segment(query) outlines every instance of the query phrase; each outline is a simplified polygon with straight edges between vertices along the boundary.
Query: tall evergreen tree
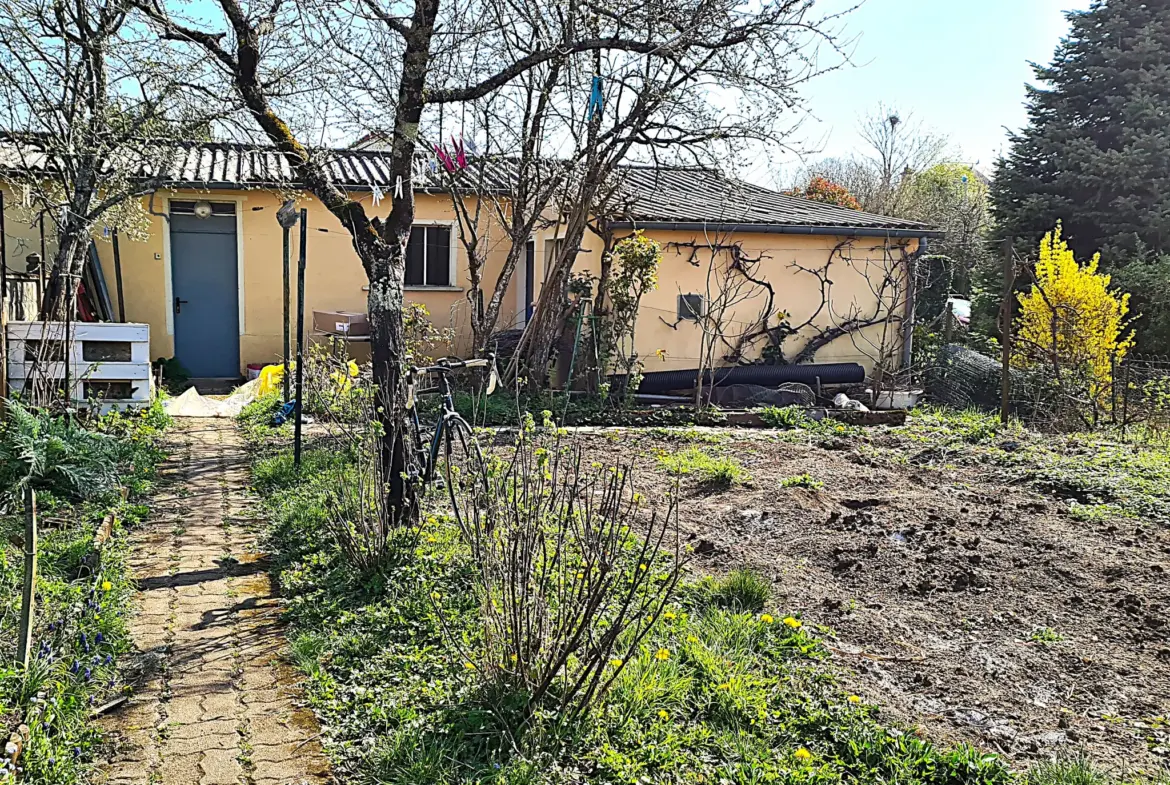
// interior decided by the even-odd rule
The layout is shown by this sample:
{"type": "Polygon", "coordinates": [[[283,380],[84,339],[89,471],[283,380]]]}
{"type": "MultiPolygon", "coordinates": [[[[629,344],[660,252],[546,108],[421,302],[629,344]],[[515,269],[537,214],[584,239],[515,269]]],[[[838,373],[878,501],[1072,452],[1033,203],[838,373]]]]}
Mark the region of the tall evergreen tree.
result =
{"type": "Polygon", "coordinates": [[[1057,49],[1051,66],[1035,66],[1036,76],[1047,87],[1027,86],[1029,122],[1025,129],[1011,136],[1011,151],[1000,161],[991,196],[1000,234],[1025,239],[1030,248],[1060,220],[1066,237],[1079,257],[1102,251],[1104,267],[1114,273],[1115,282],[1134,291],[1134,311],[1144,315],[1138,331],[1142,350],[1165,352],[1170,346],[1170,281],[1164,277],[1170,266],[1164,255],[1170,253],[1170,3],[1145,0],[1095,0],[1087,11],[1069,13],[1070,32],[1057,49]]]}

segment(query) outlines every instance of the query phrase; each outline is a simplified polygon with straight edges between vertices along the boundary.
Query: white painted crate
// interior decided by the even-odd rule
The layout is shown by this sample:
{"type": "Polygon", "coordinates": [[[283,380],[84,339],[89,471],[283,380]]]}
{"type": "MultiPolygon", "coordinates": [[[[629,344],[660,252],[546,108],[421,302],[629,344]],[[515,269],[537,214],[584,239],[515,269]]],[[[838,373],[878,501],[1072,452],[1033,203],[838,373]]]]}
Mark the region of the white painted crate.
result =
{"type": "Polygon", "coordinates": [[[149,325],[136,323],[74,323],[69,326],[69,344],[64,347],[66,332],[64,323],[15,321],[8,324],[8,373],[11,392],[20,392],[33,379],[58,380],[64,383],[67,367],[70,384],[70,399],[83,406],[96,398],[104,412],[113,409],[138,408],[149,405],[152,395],[152,373],[149,352],[149,325]],[[45,353],[36,344],[42,341],[55,341],[63,346],[54,348],[52,361],[37,363],[34,358],[45,353]]]}

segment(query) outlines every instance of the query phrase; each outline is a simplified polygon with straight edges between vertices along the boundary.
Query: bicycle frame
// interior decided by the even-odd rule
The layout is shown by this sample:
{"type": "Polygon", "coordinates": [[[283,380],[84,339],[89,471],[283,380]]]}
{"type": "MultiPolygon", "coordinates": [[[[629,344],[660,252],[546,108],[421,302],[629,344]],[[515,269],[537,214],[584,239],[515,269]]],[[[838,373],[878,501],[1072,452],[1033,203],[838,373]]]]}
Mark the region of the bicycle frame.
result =
{"type": "Polygon", "coordinates": [[[488,395],[494,387],[494,355],[489,355],[487,362],[481,361],[441,360],[437,365],[422,369],[412,368],[409,372],[411,385],[415,376],[430,373],[437,375],[440,381],[439,387],[410,393],[412,402],[410,407],[415,439],[415,450],[423,464],[420,479],[424,485],[429,484],[433,479],[443,439],[453,418],[461,418],[455,407],[450,372],[458,368],[490,366],[493,374],[493,380],[488,395]],[[418,407],[413,402],[414,395],[430,393],[437,391],[442,393],[442,405],[427,451],[423,452],[422,428],[418,414],[418,407]]]}

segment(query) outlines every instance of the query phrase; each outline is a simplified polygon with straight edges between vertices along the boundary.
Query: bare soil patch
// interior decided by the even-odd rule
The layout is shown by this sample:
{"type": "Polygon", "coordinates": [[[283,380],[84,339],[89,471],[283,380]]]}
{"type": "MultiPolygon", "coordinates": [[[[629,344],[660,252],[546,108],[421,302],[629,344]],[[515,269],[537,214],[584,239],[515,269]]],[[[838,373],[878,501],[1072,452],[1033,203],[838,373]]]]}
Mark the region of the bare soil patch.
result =
{"type": "Polygon", "coordinates": [[[1073,516],[1077,491],[1025,480],[1018,460],[1006,467],[993,458],[1029,447],[999,438],[990,450],[957,455],[903,429],[876,429],[840,438],[813,437],[801,431],[579,429],[576,434],[592,461],[633,462],[638,489],[650,499],[661,498],[675,483],[657,457],[692,447],[737,458],[751,475],[751,483],[719,490],[683,477],[680,529],[695,551],[692,570],[716,574],[747,566],[775,582],[774,606],[819,626],[847,688],[880,707],[889,718],[911,725],[935,740],[970,743],[1005,754],[1016,765],[1082,748],[1095,760],[1129,770],[1166,766],[1170,747],[1170,527],[1147,517],[1102,516],[1086,521],[1073,516]],[[819,488],[781,487],[782,479],[807,474],[824,485],[819,488]]]}

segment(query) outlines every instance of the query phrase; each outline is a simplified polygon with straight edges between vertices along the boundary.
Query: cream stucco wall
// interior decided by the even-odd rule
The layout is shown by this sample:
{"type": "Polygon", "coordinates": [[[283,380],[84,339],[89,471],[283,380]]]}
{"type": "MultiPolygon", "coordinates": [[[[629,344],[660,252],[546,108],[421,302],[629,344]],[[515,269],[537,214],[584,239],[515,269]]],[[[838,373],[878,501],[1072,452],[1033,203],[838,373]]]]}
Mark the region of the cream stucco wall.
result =
{"type": "MultiPolygon", "coordinates": [[[[279,358],[283,324],[282,289],[282,233],[275,216],[286,195],[268,191],[183,191],[156,194],[153,210],[164,213],[170,200],[236,202],[241,303],[240,342],[241,370],[249,363],[268,363],[279,358]]],[[[366,311],[366,277],[344,228],[313,196],[297,194],[297,205],[308,210],[307,255],[305,297],[306,323],[310,329],[313,310],[366,311]]],[[[169,250],[164,217],[152,215],[147,240],[120,239],[127,319],[152,324],[151,352],[153,357],[170,357],[174,350],[169,250]]],[[[456,216],[448,196],[418,195],[415,219],[420,223],[451,224],[455,271],[454,287],[407,287],[407,300],[425,304],[436,326],[452,328],[459,336],[453,348],[458,351],[467,344],[469,304],[465,296],[469,289],[467,257],[454,226],[456,216]]],[[[485,281],[496,281],[507,252],[507,244],[485,205],[482,222],[487,253],[485,281]]],[[[98,248],[112,296],[116,301],[112,246],[99,237],[98,248]]],[[[509,286],[501,313],[501,326],[514,323],[520,306],[515,286],[509,286]]],[[[289,296],[295,311],[295,279],[300,227],[292,229],[291,256],[293,282],[289,296]]],[[[360,197],[370,214],[385,215],[389,209],[389,199],[375,207],[369,194],[360,197]]]]}
{"type": "MultiPolygon", "coordinates": [[[[832,256],[829,272],[831,301],[803,331],[787,339],[782,346],[787,358],[796,354],[810,337],[855,315],[872,316],[878,312],[880,282],[890,269],[898,276],[899,285],[884,291],[882,317],[892,307],[900,318],[905,300],[903,256],[917,250],[918,239],[852,238],[839,236],[757,233],[738,234],[648,230],[644,233],[663,247],[658,287],[643,297],[636,327],[635,350],[644,361],[646,371],[698,368],[704,335],[696,322],[677,320],[679,294],[700,294],[710,301],[729,289],[718,274],[710,275],[713,258],[718,271],[727,264],[731,251],[718,249],[738,243],[745,258],[760,258],[751,275],[767,280],[775,290],[773,310],[788,312],[788,323],[798,326],[808,320],[822,302],[820,279],[805,270],[822,269],[832,256]]],[[[854,335],[838,338],[817,352],[816,362],[857,362],[871,372],[880,356],[900,351],[900,326],[895,318],[888,327],[873,326],[854,335]]],[[[748,284],[727,311],[725,334],[733,340],[756,326],[767,302],[766,290],[748,284]]],[[[600,240],[590,236],[585,245],[586,254],[578,258],[578,266],[596,275],[600,268],[600,240]]],[[[767,340],[759,338],[744,353],[746,359],[757,359],[767,340]]],[[[714,364],[726,365],[722,358],[731,350],[719,342],[714,364]]],[[[773,315],[768,324],[775,326],[778,320],[773,315]]]]}
{"type": "MultiPolygon", "coordinates": [[[[789,312],[789,323],[800,324],[821,303],[820,284],[814,276],[792,267],[821,268],[834,248],[842,246],[830,269],[832,308],[823,310],[812,328],[787,340],[784,351],[791,356],[815,330],[838,324],[854,311],[873,312],[875,303],[871,283],[880,277],[881,267],[914,251],[918,241],[758,233],[729,236],[689,232],[647,231],[664,249],[658,288],[644,297],[635,342],[648,371],[696,367],[700,358],[701,332],[694,322],[676,320],[678,294],[708,292],[707,276],[712,257],[709,246],[739,243],[748,257],[761,256],[755,274],[766,278],[776,290],[774,308],[789,312]]],[[[281,278],[281,231],[274,216],[286,195],[275,191],[180,191],[162,191],[146,204],[154,210],[144,239],[120,238],[126,319],[151,324],[151,357],[171,357],[174,351],[169,245],[164,213],[170,200],[236,202],[240,276],[240,366],[279,359],[282,327],[281,278]]],[[[313,309],[366,311],[366,276],[339,221],[311,196],[296,193],[298,206],[308,209],[306,321],[311,322],[313,309]]],[[[468,264],[465,252],[453,228],[452,241],[455,248],[455,286],[444,288],[407,288],[407,299],[426,305],[436,326],[451,328],[457,335],[453,351],[464,354],[469,344],[468,264]]],[[[882,340],[880,327],[868,330],[859,338],[842,337],[819,351],[817,362],[857,361],[872,370],[882,340]]],[[[488,204],[481,213],[486,256],[485,286],[490,292],[508,251],[508,243],[488,204]]],[[[416,209],[418,222],[455,224],[456,216],[448,196],[419,194],[416,209]]],[[[523,325],[523,261],[506,291],[498,328],[523,325]]],[[[765,300],[758,296],[739,304],[730,315],[733,336],[758,319],[765,300]]],[[[587,232],[576,268],[598,273],[603,249],[600,238],[587,232]]],[[[534,237],[537,297],[550,241],[558,233],[552,227],[534,237]]],[[[112,247],[107,237],[98,235],[97,244],[111,295],[117,309],[112,247]]],[[[369,193],[360,197],[371,214],[386,215],[390,204],[388,198],[375,208],[369,193]]],[[[292,231],[293,303],[299,228],[292,231]]],[[[20,229],[9,194],[9,235],[20,229]]],[[[765,342],[758,340],[745,356],[756,358],[765,342]]],[[[897,336],[889,334],[884,342],[890,349],[897,336]]]]}

